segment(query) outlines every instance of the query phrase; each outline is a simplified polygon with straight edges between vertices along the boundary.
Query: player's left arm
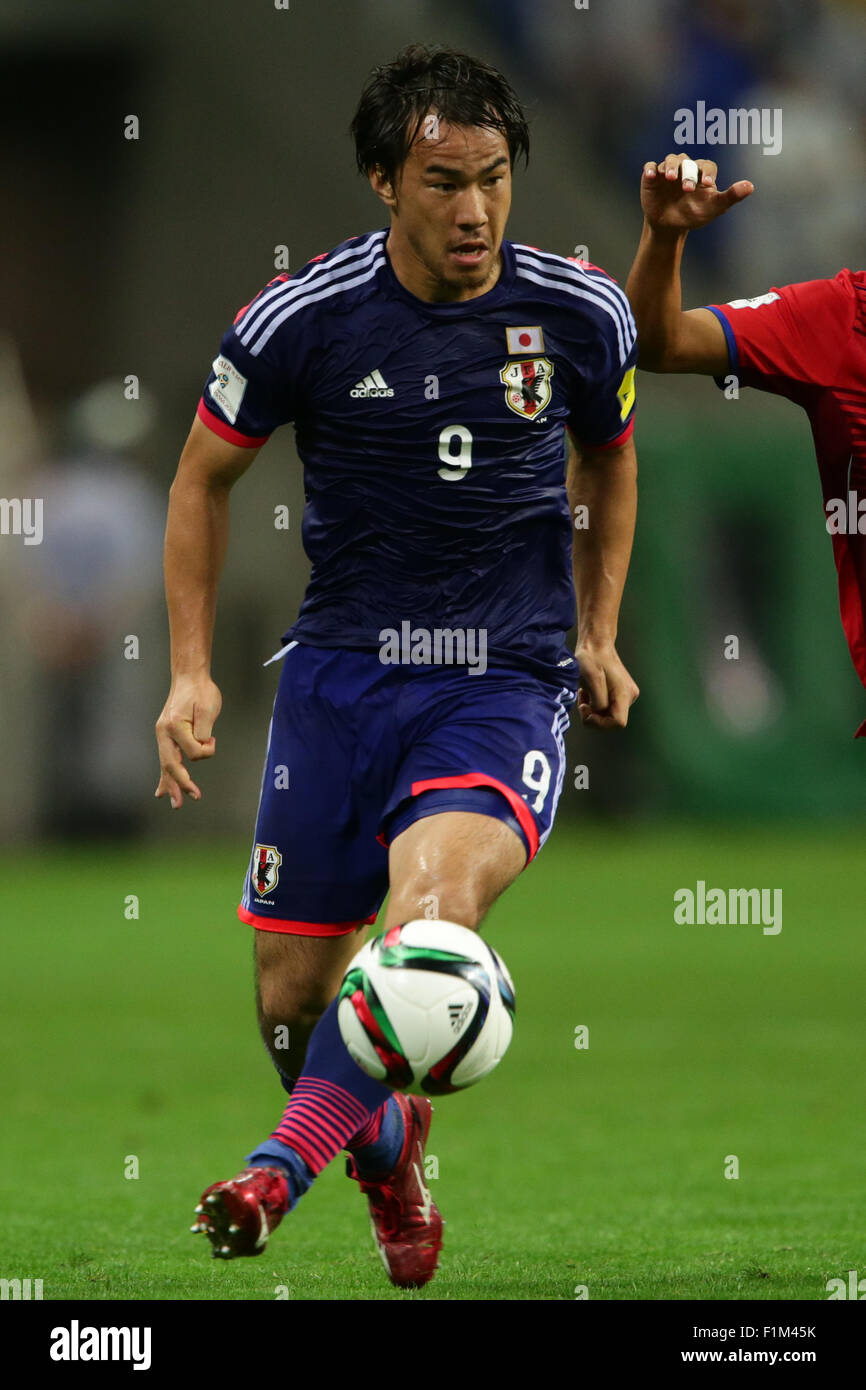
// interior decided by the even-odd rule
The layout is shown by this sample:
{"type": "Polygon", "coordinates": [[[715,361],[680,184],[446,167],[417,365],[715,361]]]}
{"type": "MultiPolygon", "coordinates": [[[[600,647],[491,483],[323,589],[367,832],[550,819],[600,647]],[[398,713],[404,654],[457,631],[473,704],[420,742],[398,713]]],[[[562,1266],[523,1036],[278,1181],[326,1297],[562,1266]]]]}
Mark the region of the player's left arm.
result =
{"type": "MultiPolygon", "coordinates": [[[[637,464],[633,435],[635,412],[636,329],[627,300],[619,286],[599,267],[586,264],[576,285],[582,292],[582,312],[573,322],[581,328],[574,345],[571,409],[568,425],[569,450],[566,462],[566,486],[573,527],[573,571],[577,609],[578,640],[575,652],[580,668],[578,711],[583,723],[600,729],[623,728],[640,691],[615,650],[619,612],[632,550],[637,504],[637,464]],[[588,316],[594,331],[589,342],[584,334],[588,316]]],[[[567,341],[568,323],[563,323],[563,338],[567,341]]]]}
{"type": "Polygon", "coordinates": [[[639,366],[647,371],[697,373],[719,376],[729,368],[728,345],[723,325],[709,309],[682,310],[681,265],[687,234],[710,223],[755,191],[749,180],[739,180],[723,191],[716,187],[717,165],[708,160],[691,161],[687,155],[670,155],[657,164],[651,161],[644,166],[640,194],[645,219],[640,243],[625,287],[638,329],[639,366]]]}
{"type": "Polygon", "coordinates": [[[594,447],[576,442],[570,434],[566,484],[573,523],[573,569],[578,615],[578,639],[575,653],[581,670],[577,709],[584,724],[603,729],[626,727],[629,710],[640,690],[619,657],[616,645],[619,612],[632,549],[637,505],[637,461],[633,437],[611,447],[594,447]]]}

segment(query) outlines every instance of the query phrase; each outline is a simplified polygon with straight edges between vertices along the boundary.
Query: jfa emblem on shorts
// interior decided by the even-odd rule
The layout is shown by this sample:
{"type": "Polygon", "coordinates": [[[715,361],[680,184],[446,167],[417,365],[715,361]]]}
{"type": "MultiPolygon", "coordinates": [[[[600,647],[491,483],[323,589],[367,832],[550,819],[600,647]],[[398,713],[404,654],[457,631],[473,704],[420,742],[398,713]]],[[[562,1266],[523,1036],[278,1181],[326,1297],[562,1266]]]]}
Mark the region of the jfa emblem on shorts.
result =
{"type": "Polygon", "coordinates": [[[541,414],[550,402],[551,396],[550,379],[554,371],[554,366],[545,356],[508,363],[500,372],[500,379],[506,387],[505,400],[510,409],[524,418],[531,419],[541,414]]]}
{"type": "Polygon", "coordinates": [[[262,898],[274,890],[277,885],[282,856],[275,846],[256,844],[254,850],[251,877],[253,886],[257,894],[262,898]]]}

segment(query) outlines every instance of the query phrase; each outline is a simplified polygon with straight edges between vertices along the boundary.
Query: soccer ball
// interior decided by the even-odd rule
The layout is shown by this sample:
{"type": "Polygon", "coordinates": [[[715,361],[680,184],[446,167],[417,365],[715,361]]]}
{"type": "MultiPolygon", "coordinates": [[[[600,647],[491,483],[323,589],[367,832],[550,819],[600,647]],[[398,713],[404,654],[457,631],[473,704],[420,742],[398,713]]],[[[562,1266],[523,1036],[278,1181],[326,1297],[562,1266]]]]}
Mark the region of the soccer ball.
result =
{"type": "Polygon", "coordinates": [[[347,1050],[362,1070],[395,1089],[420,1094],[442,1095],[460,1090],[484,1078],[500,1061],[511,1041],[515,1007],[513,983],[502,960],[473,930],[441,920],[417,920],[395,927],[367,943],[348,965],[338,996],[338,1022],[347,1050]]]}

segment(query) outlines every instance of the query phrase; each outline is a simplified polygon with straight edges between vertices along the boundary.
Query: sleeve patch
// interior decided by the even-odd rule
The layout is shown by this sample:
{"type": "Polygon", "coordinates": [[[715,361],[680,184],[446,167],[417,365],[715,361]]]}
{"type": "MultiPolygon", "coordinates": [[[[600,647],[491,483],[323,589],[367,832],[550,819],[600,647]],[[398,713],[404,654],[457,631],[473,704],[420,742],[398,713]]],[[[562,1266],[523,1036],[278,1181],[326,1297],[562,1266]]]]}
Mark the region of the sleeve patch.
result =
{"type": "Polygon", "coordinates": [[[757,308],[772,303],[781,297],[775,290],[755,297],[736,299],[728,302],[728,306],[735,309],[750,308],[757,308]]]}
{"type": "Polygon", "coordinates": [[[248,381],[234,366],[227,357],[220,355],[213,361],[212,368],[216,378],[209,386],[209,394],[229,422],[234,426],[238,416],[248,381]]]}
{"type": "Polygon", "coordinates": [[[636,395],[635,384],[635,367],[630,367],[625,373],[617,393],[617,397],[621,406],[620,418],[624,422],[627,418],[634,404],[636,395]]]}

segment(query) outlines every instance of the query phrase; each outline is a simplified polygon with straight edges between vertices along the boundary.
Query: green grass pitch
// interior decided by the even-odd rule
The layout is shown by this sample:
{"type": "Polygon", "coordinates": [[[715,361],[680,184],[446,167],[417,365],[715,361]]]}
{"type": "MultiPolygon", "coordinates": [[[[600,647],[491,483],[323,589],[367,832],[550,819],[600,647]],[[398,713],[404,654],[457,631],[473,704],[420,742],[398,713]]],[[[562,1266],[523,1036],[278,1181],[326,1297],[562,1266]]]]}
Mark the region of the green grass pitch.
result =
{"type": "Polygon", "coordinates": [[[257,1035],[253,1014],[250,931],[232,915],[247,846],[6,854],[0,865],[6,925],[3,970],[2,1277],[42,1278],[45,1298],[241,1300],[383,1299],[572,1300],[583,1285],[590,1300],[826,1299],[826,1280],[866,1269],[863,1212],[863,977],[862,834],[854,832],[667,827],[646,831],[614,824],[579,834],[563,823],[531,869],[493,910],[486,929],[516,978],[518,1009],[515,1043],[497,1073],[475,1089],[437,1102],[429,1150],[439,1162],[432,1189],[447,1221],[440,1273],[427,1290],[406,1294],[390,1288],[370,1239],[365,1203],[337,1160],[273,1237],[264,1257],[222,1264],[187,1230],[202,1187],[239,1170],[243,1154],[274,1127],[284,1099],[257,1035]],[[713,886],[782,888],[783,931],[765,936],[759,926],[679,926],[673,921],[673,893],[701,879],[713,886]],[[129,893],[139,898],[139,920],[123,915],[129,893]],[[739,1179],[723,1176],[730,1155],[739,1159],[739,1179]],[[588,1027],[588,1048],[573,1045],[579,1025],[588,1027]],[[124,1177],[130,1155],[137,1159],[139,1177],[124,1177]]]}

